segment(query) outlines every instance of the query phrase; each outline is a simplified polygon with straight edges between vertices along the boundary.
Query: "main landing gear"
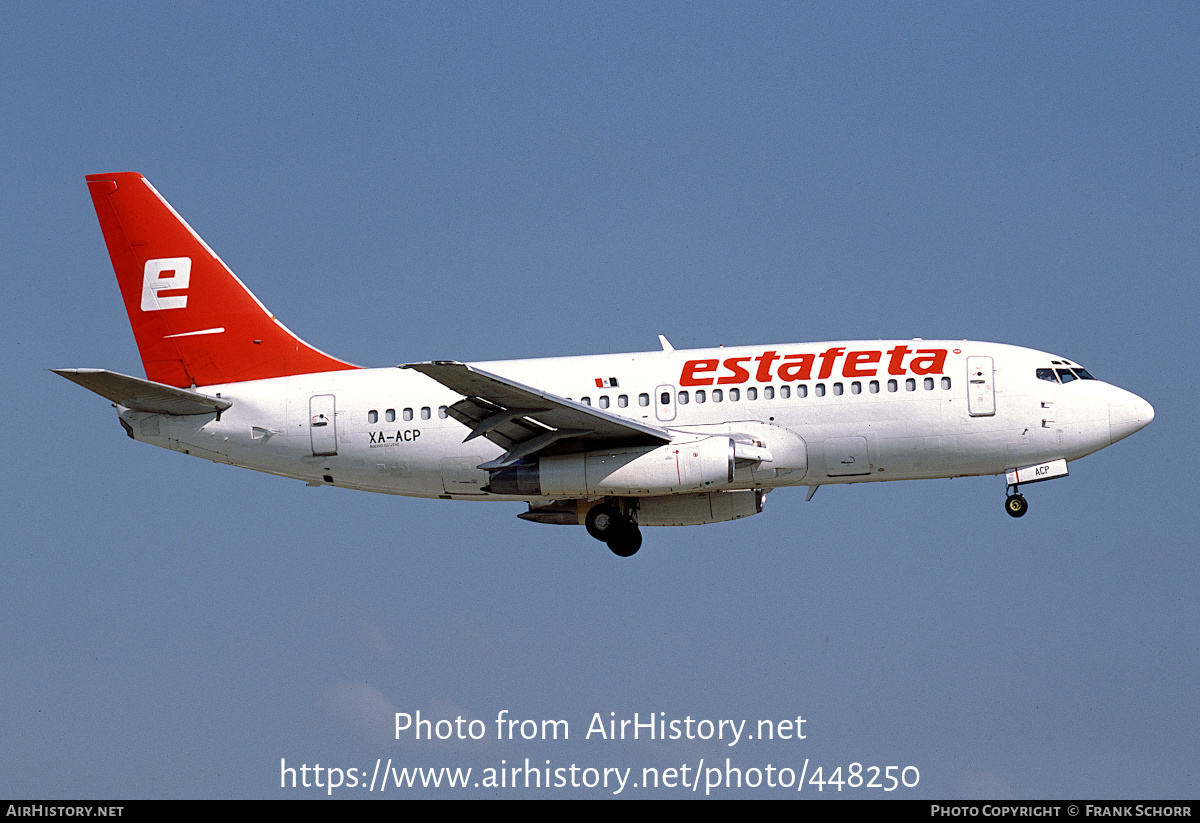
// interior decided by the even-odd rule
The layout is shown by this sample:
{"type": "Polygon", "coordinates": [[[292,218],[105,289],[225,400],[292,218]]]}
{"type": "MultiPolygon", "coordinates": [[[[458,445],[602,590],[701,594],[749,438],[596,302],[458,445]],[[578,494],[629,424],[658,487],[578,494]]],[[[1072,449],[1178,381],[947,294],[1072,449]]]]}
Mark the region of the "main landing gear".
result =
{"type": "Polygon", "coordinates": [[[618,507],[609,503],[600,503],[590,509],[585,517],[585,525],[589,534],[596,539],[606,543],[615,554],[622,557],[630,557],[638,551],[642,543],[642,537],[638,526],[629,516],[622,514],[618,507]]]}
{"type": "Polygon", "coordinates": [[[1012,491],[1005,500],[1005,509],[1008,514],[1015,518],[1022,517],[1028,510],[1028,504],[1023,495],[1019,494],[1016,484],[1008,487],[1012,491]]]}

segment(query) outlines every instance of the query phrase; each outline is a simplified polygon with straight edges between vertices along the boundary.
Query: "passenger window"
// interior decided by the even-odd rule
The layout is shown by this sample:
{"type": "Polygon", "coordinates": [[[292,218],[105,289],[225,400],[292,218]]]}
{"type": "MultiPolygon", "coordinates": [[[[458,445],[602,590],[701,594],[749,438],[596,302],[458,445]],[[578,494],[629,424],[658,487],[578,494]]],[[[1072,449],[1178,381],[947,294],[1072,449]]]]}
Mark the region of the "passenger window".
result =
{"type": "Polygon", "coordinates": [[[807,385],[802,384],[797,387],[797,398],[803,398],[807,397],[808,391],[807,385]]]}
{"type": "Polygon", "coordinates": [[[605,396],[600,396],[598,404],[600,408],[609,408],[609,398],[606,394],[605,396]]]}
{"type": "Polygon", "coordinates": [[[851,388],[852,394],[856,395],[861,393],[861,384],[858,380],[851,383],[851,388]]]}
{"type": "Polygon", "coordinates": [[[740,389],[734,388],[729,390],[729,398],[731,402],[740,400],[740,389]]]}
{"type": "Polygon", "coordinates": [[[932,377],[926,377],[923,382],[925,390],[932,390],[934,387],[934,381],[932,377]]]}
{"type": "Polygon", "coordinates": [[[916,391],[916,382],[914,378],[908,378],[905,383],[905,387],[907,391],[916,391]]]}
{"type": "Polygon", "coordinates": [[[386,422],[394,422],[396,418],[396,414],[394,409],[388,409],[385,413],[385,418],[386,422]]]}
{"type": "Polygon", "coordinates": [[[378,422],[378,414],[377,410],[370,410],[367,415],[368,423],[373,424],[378,422]]]}
{"type": "Polygon", "coordinates": [[[413,418],[413,408],[405,408],[402,413],[404,421],[411,421],[413,418]]]}
{"type": "Polygon", "coordinates": [[[836,396],[840,396],[843,392],[843,384],[840,382],[835,382],[833,385],[833,394],[836,396]]]}
{"type": "Polygon", "coordinates": [[[426,420],[430,419],[431,415],[431,411],[430,407],[422,407],[420,413],[421,419],[426,420]]]}
{"type": "Polygon", "coordinates": [[[591,397],[581,397],[580,402],[584,405],[591,406],[591,397]]]}
{"type": "Polygon", "coordinates": [[[629,403],[629,399],[627,395],[618,395],[618,406],[622,408],[627,407],[629,403]]]}
{"type": "MultiPolygon", "coordinates": [[[[648,393],[641,393],[638,397],[639,406],[648,407],[650,401],[648,393]]],[[[669,395],[664,392],[664,397],[668,399],[663,402],[665,403],[669,401],[669,395]]]]}
{"type": "MultiPolygon", "coordinates": [[[[660,404],[665,406],[669,405],[671,401],[669,392],[662,392],[660,396],[660,404]]],[[[681,400],[682,403],[682,397],[681,400]]]]}
{"type": "Polygon", "coordinates": [[[790,397],[791,391],[790,387],[786,385],[780,387],[779,394],[782,399],[787,399],[790,397]]]}
{"type": "Polygon", "coordinates": [[[825,385],[822,383],[817,383],[815,387],[814,392],[817,397],[823,397],[825,394],[825,385]]]}
{"type": "Polygon", "coordinates": [[[951,378],[947,376],[943,376],[941,379],[941,387],[943,390],[947,390],[951,388],[951,378]]]}
{"type": "Polygon", "coordinates": [[[705,403],[707,398],[705,390],[696,390],[695,395],[695,401],[697,404],[701,404],[705,403]]]}
{"type": "Polygon", "coordinates": [[[689,403],[689,393],[686,391],[680,391],[678,397],[678,401],[680,405],[685,405],[689,403]]]}
{"type": "Polygon", "coordinates": [[[720,389],[714,389],[712,393],[712,398],[713,402],[723,402],[723,391],[720,389]]]}
{"type": "Polygon", "coordinates": [[[757,399],[758,392],[756,387],[751,387],[747,389],[747,400],[753,401],[757,399]]]}
{"type": "Polygon", "coordinates": [[[871,380],[869,384],[869,390],[871,394],[879,393],[880,389],[879,381],[875,380],[871,380]]]}
{"type": "Polygon", "coordinates": [[[448,417],[447,410],[447,406],[442,405],[438,409],[438,414],[439,418],[444,419],[448,417]]]}
{"type": "Polygon", "coordinates": [[[894,392],[898,391],[898,385],[897,380],[893,379],[889,379],[887,385],[889,392],[894,392]]]}

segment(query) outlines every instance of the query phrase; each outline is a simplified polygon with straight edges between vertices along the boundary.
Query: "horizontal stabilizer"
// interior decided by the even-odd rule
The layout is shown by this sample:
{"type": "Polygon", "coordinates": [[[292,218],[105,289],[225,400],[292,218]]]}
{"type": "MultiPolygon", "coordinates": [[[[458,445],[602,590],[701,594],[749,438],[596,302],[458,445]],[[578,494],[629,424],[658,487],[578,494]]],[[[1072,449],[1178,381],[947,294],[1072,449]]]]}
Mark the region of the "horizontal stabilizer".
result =
{"type": "Polygon", "coordinates": [[[57,369],[52,371],[119,405],[133,410],[171,415],[209,414],[230,408],[232,403],[227,400],[101,369],[57,369]]]}

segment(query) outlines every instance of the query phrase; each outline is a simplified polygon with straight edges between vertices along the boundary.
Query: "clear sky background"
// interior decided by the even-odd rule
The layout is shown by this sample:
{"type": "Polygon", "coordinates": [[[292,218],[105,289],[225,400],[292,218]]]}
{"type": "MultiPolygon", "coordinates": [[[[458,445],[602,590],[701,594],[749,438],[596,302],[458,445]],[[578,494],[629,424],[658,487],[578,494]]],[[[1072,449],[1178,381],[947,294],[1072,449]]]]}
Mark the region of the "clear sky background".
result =
{"type": "MultiPolygon", "coordinates": [[[[921,778],[908,797],[1195,797],[1200,794],[1196,388],[1200,193],[1200,15],[1193,3],[863,4],[10,3],[0,37],[0,130],[8,184],[0,209],[8,413],[0,581],[0,795],[54,798],[322,796],[323,791],[280,790],[280,762],[372,770],[378,757],[409,766],[654,766],[810,767],[915,765],[921,778]],[[772,492],[760,517],[689,529],[647,529],[641,553],[622,561],[582,531],[518,521],[523,505],[414,500],[317,487],[198,460],[128,441],[107,403],[45,369],[82,366],[143,374],[82,176],[111,170],[143,172],[274,313],[314,346],[373,367],[429,359],[478,360],[657,349],[661,332],[677,347],[904,337],[989,339],[1058,353],[1152,402],[1158,416],[1146,430],[1072,466],[1070,478],[1027,488],[1028,517],[1005,516],[1003,477],[863,485],[772,492]],[[585,741],[595,713],[739,720],[806,718],[803,742],[585,741]],[[480,719],[489,725],[484,742],[389,741],[394,711],[480,719]],[[516,718],[568,720],[570,741],[495,741],[495,716],[505,708],[516,718]]],[[[606,796],[606,789],[520,789],[466,795],[606,796]]]]}

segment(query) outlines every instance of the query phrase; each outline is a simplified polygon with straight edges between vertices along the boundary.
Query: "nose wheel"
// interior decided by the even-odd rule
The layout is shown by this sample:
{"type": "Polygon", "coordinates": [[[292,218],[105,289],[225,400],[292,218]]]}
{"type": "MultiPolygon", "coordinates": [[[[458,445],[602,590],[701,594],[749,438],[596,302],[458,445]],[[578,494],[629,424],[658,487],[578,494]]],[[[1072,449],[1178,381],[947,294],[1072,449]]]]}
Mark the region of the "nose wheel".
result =
{"type": "Polygon", "coordinates": [[[1011,517],[1018,518],[1024,516],[1028,510],[1028,504],[1024,496],[1018,493],[1016,486],[1010,486],[1011,492],[1006,499],[1005,506],[1006,511],[1011,517]]]}

